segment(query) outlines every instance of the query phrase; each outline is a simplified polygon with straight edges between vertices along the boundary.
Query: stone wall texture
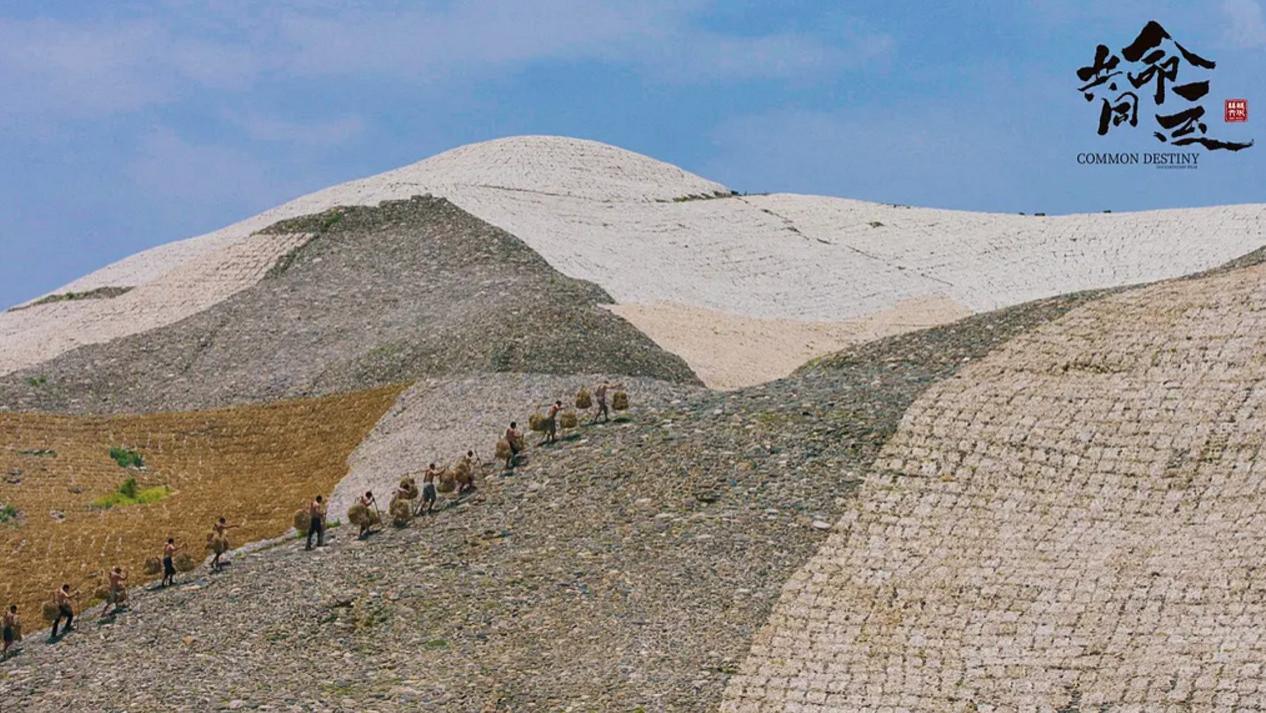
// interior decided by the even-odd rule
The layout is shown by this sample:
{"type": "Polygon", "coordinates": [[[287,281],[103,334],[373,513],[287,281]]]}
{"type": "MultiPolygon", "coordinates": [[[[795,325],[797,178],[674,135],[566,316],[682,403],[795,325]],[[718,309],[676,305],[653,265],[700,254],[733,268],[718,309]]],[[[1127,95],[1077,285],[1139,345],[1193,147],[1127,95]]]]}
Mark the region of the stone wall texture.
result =
{"type": "Polygon", "coordinates": [[[914,710],[1259,710],[1266,698],[1266,497],[1266,459],[1259,457],[1266,431],[1266,268],[1256,267],[1126,291],[1088,304],[1010,343],[929,390],[908,410],[849,510],[820,551],[786,583],[773,613],[726,691],[723,711],[914,710]]]}

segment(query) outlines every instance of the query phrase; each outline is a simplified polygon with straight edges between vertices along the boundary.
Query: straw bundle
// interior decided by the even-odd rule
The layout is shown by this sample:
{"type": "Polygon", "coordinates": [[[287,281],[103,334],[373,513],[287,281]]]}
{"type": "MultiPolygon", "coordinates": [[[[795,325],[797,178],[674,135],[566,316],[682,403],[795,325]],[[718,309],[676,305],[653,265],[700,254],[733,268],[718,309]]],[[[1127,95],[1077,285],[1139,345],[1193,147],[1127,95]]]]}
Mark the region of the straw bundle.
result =
{"type": "Polygon", "coordinates": [[[496,445],[495,456],[497,460],[507,460],[512,454],[509,442],[504,438],[497,441],[496,445]]]}
{"type": "Polygon", "coordinates": [[[311,523],[311,519],[308,507],[303,507],[296,511],[293,516],[292,521],[293,526],[299,533],[305,533],[309,530],[311,523]]]}
{"type": "Polygon", "coordinates": [[[205,548],[215,554],[223,554],[229,551],[230,545],[226,536],[218,536],[213,532],[208,534],[207,540],[205,548]]]}
{"type": "Polygon", "coordinates": [[[412,517],[412,509],[407,499],[398,498],[393,500],[389,508],[389,512],[393,526],[404,527],[409,523],[412,517]]]}
{"type": "Polygon", "coordinates": [[[561,428],[566,429],[576,428],[578,425],[578,418],[575,412],[571,411],[567,411],[560,414],[559,419],[559,424],[561,428]]]}
{"type": "Polygon", "coordinates": [[[185,553],[180,553],[175,556],[173,563],[176,569],[180,572],[189,572],[195,569],[197,564],[189,554],[185,553]]]}
{"type": "Polygon", "coordinates": [[[592,400],[590,391],[586,387],[582,387],[578,392],[575,399],[575,405],[577,409],[586,410],[592,407],[592,400]]]}
{"type": "Polygon", "coordinates": [[[438,475],[436,486],[439,493],[451,493],[456,489],[457,483],[457,478],[454,472],[450,468],[446,468],[438,475]]]}
{"type": "Polygon", "coordinates": [[[534,413],[529,416],[528,426],[530,430],[534,432],[542,433],[546,431],[548,427],[548,422],[545,416],[539,413],[534,413]]]}
{"type": "Polygon", "coordinates": [[[612,396],[612,408],[617,411],[622,411],[629,408],[629,399],[627,393],[623,391],[616,391],[612,396]]]}
{"type": "Polygon", "coordinates": [[[420,492],[414,477],[407,477],[401,480],[400,487],[403,492],[397,495],[396,497],[407,500],[415,499],[419,496],[420,492]]]}
{"type": "Polygon", "coordinates": [[[358,502],[350,507],[347,514],[349,522],[358,527],[363,527],[372,524],[372,514],[370,509],[358,502]]]}
{"type": "Polygon", "coordinates": [[[162,570],[162,562],[160,558],[152,557],[145,560],[143,571],[146,575],[154,575],[159,574],[162,570]]]}
{"type": "Polygon", "coordinates": [[[469,461],[462,458],[453,469],[455,478],[458,484],[464,486],[472,484],[474,480],[474,475],[472,465],[469,461]]]}
{"type": "Polygon", "coordinates": [[[51,601],[46,601],[42,603],[41,612],[43,619],[50,624],[54,622],[59,613],[59,608],[55,602],[51,601]]]}

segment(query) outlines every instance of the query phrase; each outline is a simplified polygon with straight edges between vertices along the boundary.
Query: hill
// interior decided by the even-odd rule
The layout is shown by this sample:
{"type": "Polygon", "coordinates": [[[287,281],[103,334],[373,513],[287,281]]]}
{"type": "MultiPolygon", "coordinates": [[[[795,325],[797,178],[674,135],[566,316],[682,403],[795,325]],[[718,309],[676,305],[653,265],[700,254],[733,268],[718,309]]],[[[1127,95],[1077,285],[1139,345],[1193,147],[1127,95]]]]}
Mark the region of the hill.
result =
{"type": "MultiPolygon", "coordinates": [[[[282,222],[251,236],[257,242],[305,235],[303,242],[278,258],[258,282],[178,322],[82,348],[0,378],[0,405],[12,409],[84,413],[173,411],[345,392],[428,377],[489,372],[581,373],[598,372],[698,383],[683,360],[665,352],[630,325],[601,307],[611,299],[597,286],[560,275],[516,238],[467,214],[444,199],[422,197],[371,207],[344,208],[282,222]]],[[[125,300],[130,293],[97,301],[125,300]]]]}
{"type": "Polygon", "coordinates": [[[461,147],[409,166],[311,194],[206,236],[159,247],[124,260],[55,291],[50,297],[90,294],[102,288],[134,289],[113,299],[62,299],[0,314],[0,373],[26,368],[82,344],[99,343],[174,322],[229,296],[259,277],[283,247],[251,236],[279,221],[343,206],[370,205],[427,194],[443,197],[473,215],[516,236],[562,274],[596,284],[615,300],[612,308],[670,352],[682,355],[708,386],[731,389],[786,375],[799,363],[853,343],[951,321],[963,316],[1069,292],[1153,281],[1209,268],[1266,244],[1262,205],[1050,217],[971,213],[782,194],[746,196],[662,162],[594,141],[539,136],[507,138],[461,147]],[[220,285],[212,294],[186,288],[187,308],[171,309],[164,284],[195,279],[220,285]],[[143,321],[111,316],[117,302],[147,315],[143,321]]]}

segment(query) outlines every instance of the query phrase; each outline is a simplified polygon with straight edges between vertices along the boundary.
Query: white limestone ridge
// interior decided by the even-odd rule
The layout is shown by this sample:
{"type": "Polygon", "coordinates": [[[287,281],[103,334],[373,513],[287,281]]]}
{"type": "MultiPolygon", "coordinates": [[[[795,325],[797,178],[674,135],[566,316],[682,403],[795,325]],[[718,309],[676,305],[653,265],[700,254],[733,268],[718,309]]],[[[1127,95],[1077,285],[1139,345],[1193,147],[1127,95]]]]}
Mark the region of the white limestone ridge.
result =
{"type": "MultiPolygon", "coordinates": [[[[599,284],[619,303],[612,308],[669,350],[682,355],[708,384],[725,389],[779,377],[806,359],[850,344],[1054,294],[1163,279],[1212,267],[1266,244],[1266,206],[1258,204],[1194,209],[1039,217],[902,207],[829,197],[794,195],[731,196],[727,187],[648,157],[591,140],[525,135],[463,146],[396,170],[321,190],[209,234],[153,248],[117,262],[56,290],[81,292],[104,286],[134,286],[132,291],[116,298],[56,302],[0,314],[0,375],[37,363],[82,344],[100,343],[182,319],[256,282],[276,258],[282,238],[254,233],[280,220],[343,205],[365,205],[427,193],[442,197],[522,239],[561,272],[599,284]],[[217,288],[197,299],[199,279],[217,288]]],[[[291,235],[285,249],[304,238],[291,235]]]]}

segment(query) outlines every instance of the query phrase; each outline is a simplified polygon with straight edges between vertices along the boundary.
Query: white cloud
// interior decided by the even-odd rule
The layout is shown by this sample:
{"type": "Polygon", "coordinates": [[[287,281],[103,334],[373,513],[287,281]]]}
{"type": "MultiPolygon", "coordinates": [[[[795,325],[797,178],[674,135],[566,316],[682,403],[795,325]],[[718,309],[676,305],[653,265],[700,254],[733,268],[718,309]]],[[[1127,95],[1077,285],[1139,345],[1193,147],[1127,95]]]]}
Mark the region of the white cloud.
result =
{"type": "Polygon", "coordinates": [[[787,79],[852,68],[889,52],[893,41],[888,35],[832,18],[812,33],[773,30],[761,35],[730,35],[701,27],[701,1],[593,2],[589,0],[543,0],[529,4],[516,0],[461,0],[442,6],[296,3],[176,5],[152,19],[101,18],[81,21],[0,19],[0,76],[14,101],[5,102],[0,113],[53,119],[95,117],[173,102],[203,90],[245,91],[263,81],[303,78],[379,78],[413,85],[483,79],[511,74],[540,61],[594,61],[634,67],[658,81],[699,82],[787,79]]]}
{"type": "Polygon", "coordinates": [[[1223,0],[1222,11],[1228,23],[1226,32],[1228,40],[1237,47],[1245,48],[1266,47],[1266,16],[1260,3],[1256,0],[1223,0]]]}

